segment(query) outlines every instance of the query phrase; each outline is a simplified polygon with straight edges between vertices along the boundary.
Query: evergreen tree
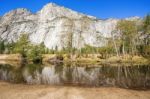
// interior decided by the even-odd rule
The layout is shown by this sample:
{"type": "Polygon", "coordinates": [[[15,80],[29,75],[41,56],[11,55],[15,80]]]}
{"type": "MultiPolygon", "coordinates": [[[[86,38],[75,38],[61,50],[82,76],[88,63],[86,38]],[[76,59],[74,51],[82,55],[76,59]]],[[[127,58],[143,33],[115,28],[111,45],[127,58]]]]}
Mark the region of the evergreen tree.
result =
{"type": "Polygon", "coordinates": [[[30,48],[30,44],[28,39],[28,35],[26,34],[22,34],[18,41],[16,42],[14,50],[15,53],[19,53],[24,57],[26,57],[26,54],[29,48],[30,48]]]}
{"type": "Polygon", "coordinates": [[[150,45],[150,15],[148,15],[144,18],[143,29],[144,43],[146,45],[150,45]]]}

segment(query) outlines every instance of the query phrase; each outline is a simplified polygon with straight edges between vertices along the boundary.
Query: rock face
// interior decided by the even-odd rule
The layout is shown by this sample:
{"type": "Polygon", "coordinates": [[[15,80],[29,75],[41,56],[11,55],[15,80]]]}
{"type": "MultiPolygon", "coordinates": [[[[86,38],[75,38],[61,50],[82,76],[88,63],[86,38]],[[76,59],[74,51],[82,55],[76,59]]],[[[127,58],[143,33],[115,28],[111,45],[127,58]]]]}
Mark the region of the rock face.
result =
{"type": "Polygon", "coordinates": [[[68,46],[71,42],[71,46],[76,48],[80,48],[86,46],[84,45],[98,46],[102,46],[106,44],[107,42],[106,38],[107,38],[111,37],[111,33],[114,29],[118,21],[118,19],[116,19],[98,20],[97,18],[78,13],[69,9],[62,7],[52,3],[48,3],[50,4],[45,5],[40,11],[35,14],[33,14],[29,11],[26,9],[19,9],[11,11],[0,18],[0,35],[1,39],[6,40],[9,42],[16,41],[17,41],[20,36],[20,34],[25,33],[29,34],[29,38],[32,43],[39,44],[43,42],[46,46],[47,47],[51,49],[55,49],[56,48],[61,49],[68,46]]]}

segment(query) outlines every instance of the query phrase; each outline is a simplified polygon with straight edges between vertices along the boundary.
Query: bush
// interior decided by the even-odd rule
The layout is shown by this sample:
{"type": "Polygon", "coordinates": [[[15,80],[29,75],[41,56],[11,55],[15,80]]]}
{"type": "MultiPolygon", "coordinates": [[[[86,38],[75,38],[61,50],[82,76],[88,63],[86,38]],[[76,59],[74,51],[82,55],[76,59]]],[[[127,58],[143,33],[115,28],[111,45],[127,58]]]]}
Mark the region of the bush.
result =
{"type": "Polygon", "coordinates": [[[48,53],[49,52],[45,46],[44,43],[39,44],[41,45],[37,45],[31,44],[31,43],[28,39],[28,35],[26,34],[22,34],[19,40],[15,43],[13,43],[13,46],[15,47],[11,48],[12,51],[10,52],[16,53],[20,53],[24,59],[31,60],[35,63],[41,63],[42,61],[42,54],[48,53]]]}

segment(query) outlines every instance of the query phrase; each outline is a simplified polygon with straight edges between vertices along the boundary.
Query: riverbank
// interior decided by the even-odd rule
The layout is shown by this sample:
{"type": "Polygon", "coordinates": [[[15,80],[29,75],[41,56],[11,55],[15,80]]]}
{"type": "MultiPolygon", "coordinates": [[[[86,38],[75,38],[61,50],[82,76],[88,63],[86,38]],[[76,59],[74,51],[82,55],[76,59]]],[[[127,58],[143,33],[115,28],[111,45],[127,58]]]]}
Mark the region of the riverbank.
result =
{"type": "Polygon", "coordinates": [[[20,61],[21,59],[21,55],[19,54],[0,54],[0,61],[20,61]]]}
{"type": "Polygon", "coordinates": [[[68,86],[58,86],[40,85],[32,85],[14,84],[4,82],[0,82],[0,99],[150,99],[150,90],[144,91],[131,90],[127,89],[114,88],[110,87],[92,88],[76,87],[68,86]]]}
{"type": "MultiPolygon", "coordinates": [[[[116,56],[112,56],[108,58],[104,59],[103,57],[102,59],[100,54],[87,54],[79,55],[81,56],[74,54],[75,55],[62,54],[64,55],[52,54],[43,54],[42,57],[43,59],[43,63],[57,62],[57,59],[60,63],[60,61],[64,63],[69,63],[86,64],[113,64],[111,65],[116,64],[131,64],[129,63],[142,65],[145,64],[150,64],[150,59],[148,58],[146,58],[142,56],[135,56],[137,55],[133,56],[129,55],[116,56]],[[60,60],[56,58],[59,57],[63,59],[64,60],[60,60]]],[[[18,62],[21,61],[21,55],[19,54],[0,54],[0,62],[3,61],[9,62],[18,61],[18,62]]],[[[31,60],[27,60],[30,62],[31,62],[31,60]]]]}

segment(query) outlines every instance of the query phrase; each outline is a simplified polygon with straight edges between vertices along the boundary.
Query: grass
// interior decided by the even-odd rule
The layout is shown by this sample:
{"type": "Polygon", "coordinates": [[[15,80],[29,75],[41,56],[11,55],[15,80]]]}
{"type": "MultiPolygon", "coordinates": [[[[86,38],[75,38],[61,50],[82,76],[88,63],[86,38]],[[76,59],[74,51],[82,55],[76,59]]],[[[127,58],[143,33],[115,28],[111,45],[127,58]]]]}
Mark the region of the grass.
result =
{"type": "MultiPolygon", "coordinates": [[[[150,64],[150,59],[140,56],[136,56],[126,55],[122,56],[124,55],[117,57],[118,56],[113,56],[106,59],[102,59],[98,57],[101,55],[92,54],[77,56],[79,55],[71,55],[73,56],[66,54],[62,54],[63,59],[64,58],[63,62],[66,63],[70,63],[85,64],[104,64],[108,63],[113,64],[128,63],[139,64],[150,64]]],[[[0,56],[0,60],[3,61],[19,61],[20,59],[20,55],[18,54],[1,54],[0,56]]],[[[49,60],[56,57],[58,55],[56,54],[45,54],[41,57],[43,57],[43,62],[49,62],[49,60]]]]}
{"type": "Polygon", "coordinates": [[[13,61],[19,61],[21,59],[21,55],[19,54],[0,54],[0,60],[4,60],[13,61]]]}
{"type": "Polygon", "coordinates": [[[115,56],[109,58],[105,60],[105,62],[110,63],[127,63],[140,64],[149,64],[149,62],[150,60],[146,58],[145,58],[142,56],[133,56],[129,55],[126,55],[122,56],[119,57],[115,56]]]}

